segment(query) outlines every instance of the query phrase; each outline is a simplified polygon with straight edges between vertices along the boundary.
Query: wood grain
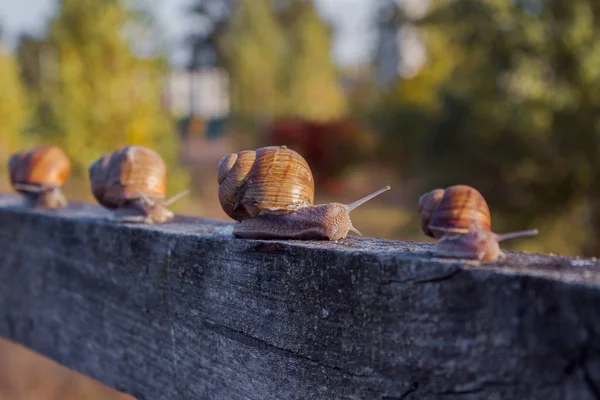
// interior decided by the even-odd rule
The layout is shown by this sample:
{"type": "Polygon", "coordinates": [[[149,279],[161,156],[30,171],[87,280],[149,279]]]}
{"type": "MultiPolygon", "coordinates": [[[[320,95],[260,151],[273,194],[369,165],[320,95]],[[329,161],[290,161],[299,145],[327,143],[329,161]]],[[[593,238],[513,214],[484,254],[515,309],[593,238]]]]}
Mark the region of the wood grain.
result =
{"type": "Polygon", "coordinates": [[[232,238],[232,224],[180,216],[172,223],[149,226],[119,225],[107,219],[107,213],[96,206],[78,205],[59,211],[35,211],[24,209],[16,196],[0,194],[0,333],[61,363],[141,399],[585,399],[600,397],[600,262],[545,255],[510,253],[505,261],[484,264],[433,258],[430,244],[355,237],[338,242],[257,241],[232,238]]]}

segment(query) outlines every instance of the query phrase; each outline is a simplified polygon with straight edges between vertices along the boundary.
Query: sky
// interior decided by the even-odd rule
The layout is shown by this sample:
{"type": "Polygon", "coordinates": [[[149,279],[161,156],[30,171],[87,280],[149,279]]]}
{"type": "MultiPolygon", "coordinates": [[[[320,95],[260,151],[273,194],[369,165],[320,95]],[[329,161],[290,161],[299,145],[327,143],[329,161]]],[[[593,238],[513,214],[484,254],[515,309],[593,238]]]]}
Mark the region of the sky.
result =
{"type": "MultiPolygon", "coordinates": [[[[368,62],[373,44],[373,33],[370,26],[374,11],[376,0],[315,0],[319,11],[323,17],[334,25],[335,29],[333,44],[333,58],[339,65],[354,65],[368,62]]],[[[21,32],[39,34],[43,32],[48,20],[56,9],[57,0],[0,0],[0,23],[2,27],[3,41],[11,47],[15,45],[16,39],[21,32]]],[[[181,43],[187,32],[191,31],[191,23],[182,10],[194,0],[146,0],[153,3],[157,9],[157,16],[164,33],[166,42],[170,44],[171,52],[171,62],[177,66],[184,64],[186,55],[182,48],[181,43]]]]}

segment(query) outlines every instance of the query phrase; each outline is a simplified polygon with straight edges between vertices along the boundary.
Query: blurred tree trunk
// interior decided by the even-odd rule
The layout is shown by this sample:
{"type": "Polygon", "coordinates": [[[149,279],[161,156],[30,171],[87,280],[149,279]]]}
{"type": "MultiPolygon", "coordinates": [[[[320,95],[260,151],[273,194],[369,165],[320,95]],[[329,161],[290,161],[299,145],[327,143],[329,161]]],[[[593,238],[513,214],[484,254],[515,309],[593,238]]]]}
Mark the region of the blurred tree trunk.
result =
{"type": "Polygon", "coordinates": [[[288,34],[288,55],[283,72],[283,83],[284,91],[287,95],[285,113],[315,121],[326,121],[341,117],[345,114],[347,107],[345,94],[338,79],[336,68],[332,59],[331,36],[330,28],[318,14],[312,2],[300,1],[291,4],[289,12],[293,17],[290,22],[288,34]]]}
{"type": "Polygon", "coordinates": [[[279,23],[269,0],[240,0],[231,20],[228,31],[224,34],[220,43],[225,59],[225,64],[230,76],[231,98],[233,111],[242,115],[270,119],[281,111],[282,95],[279,84],[279,78],[283,65],[283,58],[286,45],[282,28],[279,23]]]}
{"type": "Polygon", "coordinates": [[[0,46],[0,133],[0,161],[11,152],[17,150],[21,142],[20,134],[25,124],[27,115],[24,89],[21,83],[18,67],[13,57],[0,46]]]}

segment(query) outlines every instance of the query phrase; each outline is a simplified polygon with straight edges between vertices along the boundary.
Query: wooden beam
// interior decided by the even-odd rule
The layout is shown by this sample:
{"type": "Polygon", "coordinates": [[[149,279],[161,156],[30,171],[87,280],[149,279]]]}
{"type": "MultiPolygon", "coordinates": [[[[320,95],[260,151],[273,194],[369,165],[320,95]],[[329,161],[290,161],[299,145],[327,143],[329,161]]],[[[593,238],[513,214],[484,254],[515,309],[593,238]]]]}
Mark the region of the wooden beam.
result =
{"type": "Polygon", "coordinates": [[[76,370],[141,399],[389,399],[417,398],[588,399],[600,397],[600,265],[599,261],[512,252],[505,261],[489,264],[432,258],[430,244],[352,237],[340,242],[273,242],[233,239],[231,223],[179,216],[174,223],[148,226],[118,224],[110,220],[107,213],[94,205],[75,205],[63,211],[24,210],[17,196],[0,195],[0,335],[18,342],[76,370]]]}

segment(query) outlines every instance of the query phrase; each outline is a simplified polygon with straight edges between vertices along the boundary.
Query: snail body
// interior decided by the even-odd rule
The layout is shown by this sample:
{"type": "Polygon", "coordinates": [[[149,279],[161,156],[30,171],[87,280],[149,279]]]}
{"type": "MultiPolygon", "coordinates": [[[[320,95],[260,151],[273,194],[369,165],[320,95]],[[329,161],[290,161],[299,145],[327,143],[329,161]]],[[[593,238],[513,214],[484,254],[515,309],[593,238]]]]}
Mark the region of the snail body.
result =
{"type": "Polygon", "coordinates": [[[165,163],[158,153],[151,149],[142,146],[130,145],[104,155],[90,165],[89,170],[92,192],[97,201],[103,206],[115,211],[117,218],[126,222],[161,223],[174,219],[174,214],[165,207],[181,196],[179,195],[165,202],[167,171],[165,163]]]}
{"type": "Polygon", "coordinates": [[[500,248],[499,242],[505,240],[519,237],[530,236],[537,234],[537,229],[501,234],[497,234],[490,231],[481,230],[477,230],[461,234],[455,234],[451,233],[443,236],[435,247],[434,254],[438,257],[470,259],[484,261],[493,261],[506,258],[505,254],[500,248]]]}
{"type": "Polygon", "coordinates": [[[434,254],[439,257],[470,259],[484,261],[493,261],[504,258],[505,254],[501,251],[499,242],[508,239],[538,234],[537,229],[501,234],[492,233],[491,226],[491,214],[486,201],[479,191],[469,186],[463,185],[456,185],[443,189],[436,189],[421,196],[419,200],[419,209],[422,230],[427,235],[440,240],[435,247],[434,254]]]}
{"type": "Polygon", "coordinates": [[[233,233],[236,237],[258,239],[338,240],[345,238],[350,231],[360,234],[352,225],[349,214],[355,208],[390,188],[387,186],[349,205],[334,203],[314,206],[314,182],[310,168],[304,159],[296,152],[283,146],[279,147],[272,146],[250,151],[244,151],[226,156],[220,160],[218,176],[219,186],[219,197],[223,210],[231,217],[239,222],[234,228],[233,233]]]}
{"type": "Polygon", "coordinates": [[[66,207],[68,203],[62,192],[62,188],[70,174],[71,164],[67,156],[58,146],[41,146],[31,149],[23,150],[12,155],[9,160],[9,172],[11,184],[15,190],[23,194],[33,207],[48,208],[59,208],[66,207]]]}
{"type": "Polygon", "coordinates": [[[239,238],[265,239],[327,240],[334,241],[345,238],[350,231],[361,236],[361,233],[353,226],[349,215],[352,210],[378,195],[391,188],[387,186],[349,205],[338,203],[331,203],[320,205],[303,207],[293,211],[283,212],[263,211],[255,217],[242,220],[234,227],[233,234],[239,238]]]}
{"type": "Polygon", "coordinates": [[[336,203],[301,208],[295,211],[280,214],[274,213],[264,213],[252,218],[245,219],[235,226],[233,233],[236,237],[259,239],[286,239],[309,240],[338,240],[346,236],[349,230],[353,228],[350,221],[349,215],[345,210],[344,205],[336,203]]]}

